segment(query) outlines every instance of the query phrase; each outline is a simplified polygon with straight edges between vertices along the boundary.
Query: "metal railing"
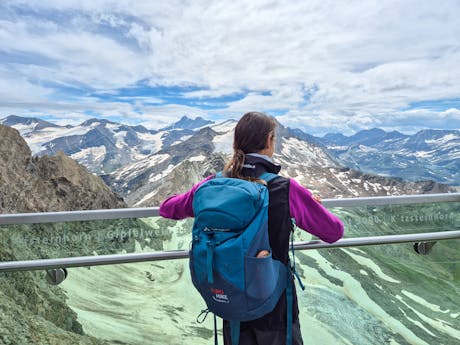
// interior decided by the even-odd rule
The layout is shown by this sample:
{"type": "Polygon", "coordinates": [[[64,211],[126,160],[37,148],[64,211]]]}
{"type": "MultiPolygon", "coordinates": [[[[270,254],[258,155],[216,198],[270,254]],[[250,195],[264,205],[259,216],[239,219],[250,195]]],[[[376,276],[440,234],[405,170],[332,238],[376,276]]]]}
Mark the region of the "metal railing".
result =
{"type": "MultiPolygon", "coordinates": [[[[180,259],[188,258],[189,254],[189,250],[174,250],[172,251],[159,251],[148,253],[140,253],[120,254],[50,259],[30,260],[20,261],[0,262],[0,272],[43,270],[59,268],[81,267],[132,263],[141,262],[180,259]]],[[[436,232],[417,234],[387,235],[383,236],[362,237],[346,239],[342,239],[333,243],[327,243],[319,240],[306,242],[296,242],[294,245],[295,249],[302,250],[308,250],[330,248],[338,248],[390,244],[436,241],[454,239],[460,239],[460,231],[445,231],[441,232],[436,232]]]]}
{"type": "MultiPolygon", "coordinates": [[[[175,250],[173,251],[158,251],[150,253],[135,253],[50,259],[28,260],[4,262],[0,262],[0,272],[43,270],[62,268],[120,264],[151,261],[181,259],[187,258],[190,253],[186,250],[175,250]]],[[[131,209],[122,209],[39,213],[21,214],[6,214],[0,215],[0,225],[79,221],[113,219],[130,218],[141,218],[158,216],[158,208],[139,208],[131,209]]],[[[321,241],[295,242],[295,248],[301,250],[307,250],[329,248],[337,248],[418,242],[436,241],[454,239],[460,239],[460,231],[441,231],[438,232],[362,237],[342,239],[334,243],[328,243],[321,241]]],[[[441,202],[460,202],[460,193],[453,193],[449,194],[440,194],[405,196],[338,199],[323,200],[323,204],[327,207],[344,207],[386,205],[415,204],[441,202]]]]}
{"type": "MultiPolygon", "coordinates": [[[[34,213],[4,214],[0,214],[0,225],[47,223],[96,220],[122,219],[131,218],[143,218],[159,216],[159,207],[153,207],[151,208],[131,208],[113,209],[93,210],[75,211],[53,212],[34,213]]],[[[341,207],[376,206],[414,204],[442,202],[460,202],[460,193],[443,193],[441,194],[430,194],[414,195],[392,196],[332,199],[325,199],[321,201],[326,208],[341,207]]]]}

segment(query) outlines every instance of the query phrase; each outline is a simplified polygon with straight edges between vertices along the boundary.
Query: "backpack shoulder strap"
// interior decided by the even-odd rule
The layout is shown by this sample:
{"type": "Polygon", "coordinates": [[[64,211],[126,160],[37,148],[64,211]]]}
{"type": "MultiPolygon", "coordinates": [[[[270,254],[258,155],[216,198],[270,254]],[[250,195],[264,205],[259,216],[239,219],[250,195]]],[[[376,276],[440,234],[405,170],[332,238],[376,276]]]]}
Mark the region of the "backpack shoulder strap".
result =
{"type": "MultiPolygon", "coordinates": [[[[266,172],[259,176],[260,179],[264,180],[268,183],[269,182],[275,178],[279,176],[279,175],[272,173],[266,172]]],[[[216,173],[215,177],[224,177],[223,173],[224,172],[220,171],[216,173]]]]}
{"type": "Polygon", "coordinates": [[[264,180],[268,183],[269,182],[275,178],[279,176],[279,175],[267,172],[264,173],[258,177],[263,180],[264,180]]]}

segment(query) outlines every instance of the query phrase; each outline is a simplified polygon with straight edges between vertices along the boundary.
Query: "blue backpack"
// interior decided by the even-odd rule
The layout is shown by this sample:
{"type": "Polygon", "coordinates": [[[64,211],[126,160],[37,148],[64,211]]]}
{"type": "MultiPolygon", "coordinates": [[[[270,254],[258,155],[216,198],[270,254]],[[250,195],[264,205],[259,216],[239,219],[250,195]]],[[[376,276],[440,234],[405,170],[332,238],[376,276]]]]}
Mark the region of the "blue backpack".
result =
{"type": "MultiPolygon", "coordinates": [[[[268,234],[268,212],[269,196],[267,187],[260,183],[234,178],[227,178],[218,173],[216,177],[203,183],[195,192],[193,201],[194,221],[192,236],[192,247],[190,253],[190,270],[193,283],[205,301],[209,311],[230,322],[232,341],[233,345],[239,344],[239,323],[259,318],[273,310],[285,289],[288,297],[288,339],[291,335],[289,320],[292,316],[292,304],[291,271],[288,265],[272,258],[268,234]],[[256,258],[257,253],[263,250],[268,250],[271,255],[261,258],[256,258]],[[291,298],[291,306],[289,306],[289,298],[291,298]]],[[[265,173],[259,178],[268,182],[279,175],[265,173]]]]}

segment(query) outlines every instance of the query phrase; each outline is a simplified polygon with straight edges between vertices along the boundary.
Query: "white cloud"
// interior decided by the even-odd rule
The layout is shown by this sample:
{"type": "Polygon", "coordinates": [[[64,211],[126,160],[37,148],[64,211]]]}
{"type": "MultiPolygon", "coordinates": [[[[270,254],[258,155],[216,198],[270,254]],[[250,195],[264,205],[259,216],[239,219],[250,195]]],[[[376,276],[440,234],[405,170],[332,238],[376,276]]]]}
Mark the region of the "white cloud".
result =
{"type": "MultiPolygon", "coordinates": [[[[56,85],[83,86],[96,92],[131,87],[140,81],[156,86],[194,86],[199,89],[177,95],[189,99],[197,98],[201,100],[243,94],[243,98],[223,105],[221,109],[209,111],[178,105],[152,107],[141,99],[134,105],[105,101],[84,102],[71,108],[100,112],[104,117],[117,110],[126,117],[181,116],[186,113],[215,116],[237,116],[249,110],[284,111],[283,121],[313,131],[345,130],[377,126],[397,126],[406,122],[421,126],[428,124],[449,127],[439,121],[428,121],[421,113],[405,111],[415,102],[460,99],[460,21],[456,18],[460,10],[460,2],[444,0],[441,5],[428,1],[296,1],[282,2],[261,0],[145,2],[119,1],[56,1],[7,1],[3,3],[3,15],[0,20],[0,56],[8,56],[7,67],[0,69],[0,108],[16,97],[5,88],[11,81],[11,70],[16,77],[16,87],[27,91],[16,102],[47,104],[56,85]]],[[[442,111],[431,111],[431,116],[442,118],[442,111]]]]}
{"type": "Polygon", "coordinates": [[[218,98],[222,97],[227,96],[237,95],[242,93],[242,91],[237,88],[229,88],[221,87],[223,88],[213,89],[207,89],[195,91],[184,92],[183,94],[184,98],[188,99],[192,99],[197,98],[197,99],[210,98],[218,98]]]}

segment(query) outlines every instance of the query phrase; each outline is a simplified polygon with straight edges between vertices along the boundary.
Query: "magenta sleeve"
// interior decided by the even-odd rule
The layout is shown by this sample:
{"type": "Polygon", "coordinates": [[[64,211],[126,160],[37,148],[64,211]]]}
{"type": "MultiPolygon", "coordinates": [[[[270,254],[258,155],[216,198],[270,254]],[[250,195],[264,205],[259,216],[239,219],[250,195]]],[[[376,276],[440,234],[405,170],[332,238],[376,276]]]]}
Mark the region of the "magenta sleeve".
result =
{"type": "Polygon", "coordinates": [[[178,220],[194,216],[192,205],[193,201],[193,197],[195,192],[199,186],[208,180],[214,177],[216,175],[211,175],[193,186],[190,190],[185,193],[171,196],[162,202],[160,206],[159,212],[160,216],[171,219],[178,220]]]}
{"type": "Polygon", "coordinates": [[[331,243],[337,241],[343,236],[344,228],[343,224],[340,219],[331,213],[312,197],[312,193],[307,189],[302,186],[294,179],[290,179],[289,198],[290,209],[291,217],[295,219],[297,226],[318,237],[322,240],[331,243]]]}

